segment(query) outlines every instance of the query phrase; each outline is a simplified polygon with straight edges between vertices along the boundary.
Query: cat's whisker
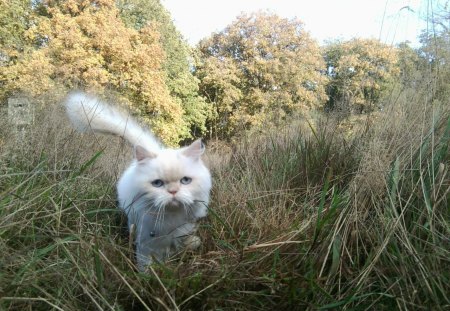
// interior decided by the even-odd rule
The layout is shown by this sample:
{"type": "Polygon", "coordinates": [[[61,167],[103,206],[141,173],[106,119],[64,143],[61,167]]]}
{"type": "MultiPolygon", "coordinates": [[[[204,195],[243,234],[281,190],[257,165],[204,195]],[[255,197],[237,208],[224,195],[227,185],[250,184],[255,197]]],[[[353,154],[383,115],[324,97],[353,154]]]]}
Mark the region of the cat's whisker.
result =
{"type": "Polygon", "coordinates": [[[184,208],[186,212],[188,219],[195,219],[195,217],[193,209],[191,204],[187,204],[183,206],[185,207],[184,208]]]}
{"type": "Polygon", "coordinates": [[[161,214],[159,226],[158,230],[161,231],[165,220],[165,205],[161,204],[161,208],[160,206],[162,212],[161,214]]]}
{"type": "Polygon", "coordinates": [[[162,226],[165,212],[165,210],[164,206],[162,202],[158,202],[157,209],[158,209],[157,216],[155,224],[155,230],[160,231],[161,231],[162,226]]]}
{"type": "Polygon", "coordinates": [[[194,200],[194,203],[198,203],[202,204],[207,210],[209,208],[208,203],[208,202],[201,200],[194,200]]]}
{"type": "Polygon", "coordinates": [[[183,209],[184,210],[187,217],[188,219],[190,216],[189,205],[183,202],[181,202],[183,209]]]}

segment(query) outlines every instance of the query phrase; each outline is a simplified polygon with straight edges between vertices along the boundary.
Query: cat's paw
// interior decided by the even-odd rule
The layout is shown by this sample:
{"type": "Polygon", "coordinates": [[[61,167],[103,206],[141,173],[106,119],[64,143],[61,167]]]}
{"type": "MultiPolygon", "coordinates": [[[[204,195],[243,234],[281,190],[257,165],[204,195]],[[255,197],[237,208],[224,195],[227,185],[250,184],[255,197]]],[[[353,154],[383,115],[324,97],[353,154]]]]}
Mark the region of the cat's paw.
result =
{"type": "Polygon", "coordinates": [[[189,235],[184,241],[185,248],[188,250],[196,250],[201,245],[201,241],[199,237],[194,235],[189,235]]]}
{"type": "Polygon", "coordinates": [[[149,267],[153,262],[153,260],[149,257],[139,256],[138,254],[137,261],[137,268],[139,272],[148,272],[149,267]]]}

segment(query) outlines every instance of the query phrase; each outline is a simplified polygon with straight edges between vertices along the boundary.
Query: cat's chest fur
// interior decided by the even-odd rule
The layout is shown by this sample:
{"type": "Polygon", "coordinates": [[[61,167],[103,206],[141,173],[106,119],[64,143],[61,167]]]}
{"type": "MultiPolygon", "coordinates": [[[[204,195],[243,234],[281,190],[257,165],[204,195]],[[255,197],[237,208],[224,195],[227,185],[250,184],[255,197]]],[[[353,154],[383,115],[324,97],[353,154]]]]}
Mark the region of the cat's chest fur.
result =
{"type": "Polygon", "coordinates": [[[167,207],[163,214],[155,212],[152,206],[148,206],[145,208],[141,208],[138,213],[130,213],[134,215],[129,215],[129,225],[135,228],[137,257],[138,265],[141,269],[153,259],[160,261],[164,261],[183,247],[196,230],[197,226],[195,217],[188,215],[182,207],[167,207]]]}
{"type": "Polygon", "coordinates": [[[147,236],[150,238],[161,239],[165,237],[177,238],[183,235],[188,235],[192,233],[192,230],[187,230],[191,227],[190,224],[195,223],[197,219],[192,215],[188,214],[184,208],[179,206],[165,208],[164,215],[157,211],[156,212],[154,206],[148,205],[142,209],[140,215],[135,215],[136,217],[130,216],[129,220],[136,225],[139,224],[141,236],[147,236]]]}

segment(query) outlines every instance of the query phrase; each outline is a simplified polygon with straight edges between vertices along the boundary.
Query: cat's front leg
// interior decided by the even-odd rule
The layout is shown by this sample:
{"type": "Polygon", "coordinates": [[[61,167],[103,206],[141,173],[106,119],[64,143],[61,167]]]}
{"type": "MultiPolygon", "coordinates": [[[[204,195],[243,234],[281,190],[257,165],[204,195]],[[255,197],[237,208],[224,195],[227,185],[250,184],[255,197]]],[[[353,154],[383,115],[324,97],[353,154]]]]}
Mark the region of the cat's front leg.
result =
{"type": "Polygon", "coordinates": [[[197,223],[186,223],[176,229],[174,233],[174,242],[177,250],[184,249],[190,250],[194,250],[198,248],[201,244],[201,239],[195,235],[197,228],[197,223]]]}
{"type": "Polygon", "coordinates": [[[185,238],[183,242],[184,243],[184,247],[188,250],[194,250],[198,249],[201,245],[201,238],[195,235],[190,235],[186,237],[185,238]]]}
{"type": "Polygon", "coordinates": [[[153,259],[151,255],[151,253],[140,250],[140,252],[137,248],[136,253],[136,255],[137,267],[139,271],[144,272],[146,271],[147,267],[153,263],[153,259]]]}
{"type": "Polygon", "coordinates": [[[146,267],[156,261],[159,262],[163,262],[170,255],[171,241],[171,236],[165,235],[160,232],[155,231],[154,227],[154,219],[152,214],[144,213],[141,216],[136,226],[136,258],[139,271],[144,271],[146,267]]]}

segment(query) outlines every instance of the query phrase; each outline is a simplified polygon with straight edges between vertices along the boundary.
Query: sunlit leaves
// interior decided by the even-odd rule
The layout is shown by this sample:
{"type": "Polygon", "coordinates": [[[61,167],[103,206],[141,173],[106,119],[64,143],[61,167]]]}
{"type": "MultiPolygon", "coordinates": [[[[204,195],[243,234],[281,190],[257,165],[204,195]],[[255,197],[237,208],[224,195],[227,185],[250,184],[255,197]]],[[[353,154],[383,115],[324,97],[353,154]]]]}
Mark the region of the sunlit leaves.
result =
{"type": "Polygon", "coordinates": [[[214,134],[227,138],[240,130],[263,125],[267,122],[278,123],[290,116],[320,105],[326,98],[324,87],[327,78],[321,74],[325,67],[318,45],[303,28],[303,24],[296,19],[290,20],[263,13],[243,15],[222,31],[202,41],[199,45],[201,61],[196,74],[201,80],[201,92],[215,108],[209,126],[214,134]]]}
{"type": "Polygon", "coordinates": [[[328,86],[329,105],[332,109],[339,105],[343,105],[350,110],[360,112],[373,109],[373,105],[380,97],[384,89],[390,82],[394,81],[399,74],[397,49],[372,39],[353,39],[349,41],[332,43],[325,47],[324,53],[324,57],[327,63],[327,72],[330,77],[330,82],[328,86]]]}
{"type": "Polygon", "coordinates": [[[0,41],[1,53],[7,53],[13,48],[20,48],[23,46],[24,34],[30,23],[30,1],[26,0],[0,0],[0,41]]]}
{"type": "Polygon", "coordinates": [[[40,4],[35,24],[25,33],[28,40],[28,48],[22,53],[16,62],[2,68],[2,74],[6,80],[3,95],[16,90],[24,91],[32,95],[37,96],[52,90],[57,86],[62,86],[67,89],[82,88],[93,90],[98,93],[102,93],[106,90],[114,90],[136,112],[145,118],[156,133],[165,141],[172,144],[189,135],[189,126],[183,118],[184,112],[182,105],[172,98],[166,84],[166,73],[162,67],[166,55],[161,47],[159,34],[156,28],[149,24],[138,30],[126,27],[122,20],[113,0],[82,1],[74,0],[59,1],[49,0],[40,4]]]}
{"type": "Polygon", "coordinates": [[[176,28],[169,13],[162,5],[159,0],[116,0],[116,4],[119,10],[122,19],[128,27],[139,30],[150,24],[160,33],[160,41],[165,57],[162,63],[162,69],[166,72],[165,81],[172,97],[184,110],[183,118],[188,127],[197,134],[202,134],[205,130],[205,122],[208,111],[208,107],[203,98],[198,93],[198,80],[193,76],[190,63],[191,53],[190,48],[176,28]]]}

